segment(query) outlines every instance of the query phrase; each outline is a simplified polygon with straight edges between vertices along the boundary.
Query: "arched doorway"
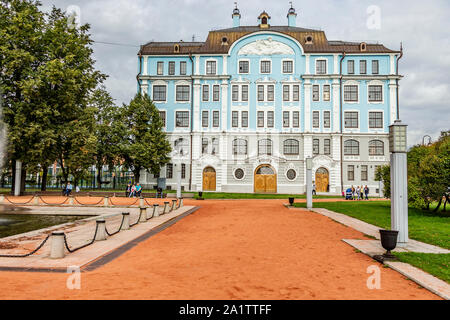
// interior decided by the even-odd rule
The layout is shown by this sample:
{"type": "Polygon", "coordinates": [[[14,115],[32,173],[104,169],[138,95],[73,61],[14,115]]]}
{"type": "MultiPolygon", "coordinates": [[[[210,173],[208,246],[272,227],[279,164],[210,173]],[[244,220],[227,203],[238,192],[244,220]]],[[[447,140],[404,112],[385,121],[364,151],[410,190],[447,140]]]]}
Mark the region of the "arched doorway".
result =
{"type": "Polygon", "coordinates": [[[329,192],[329,171],[322,167],[316,171],[315,178],[316,192],[329,192]]]}
{"type": "Polygon", "coordinates": [[[216,191],[216,172],[214,168],[210,167],[206,167],[203,172],[203,191],[216,191]]]}
{"type": "Polygon", "coordinates": [[[261,165],[255,170],[254,179],[254,192],[259,193],[277,193],[277,176],[275,170],[269,165],[261,165]]]}

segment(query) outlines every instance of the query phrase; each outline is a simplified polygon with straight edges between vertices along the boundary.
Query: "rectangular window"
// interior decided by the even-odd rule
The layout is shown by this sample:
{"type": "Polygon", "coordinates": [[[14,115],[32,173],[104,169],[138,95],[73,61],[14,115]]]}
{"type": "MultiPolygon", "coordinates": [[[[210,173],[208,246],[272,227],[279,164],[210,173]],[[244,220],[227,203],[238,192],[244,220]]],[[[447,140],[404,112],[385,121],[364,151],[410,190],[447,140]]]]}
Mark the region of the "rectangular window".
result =
{"type": "Polygon", "coordinates": [[[164,62],[160,61],[158,62],[157,63],[157,75],[163,75],[164,71],[164,62]]]}
{"type": "Polygon", "coordinates": [[[361,165],[361,180],[364,181],[368,181],[368,166],[366,165],[361,165]]]}
{"type": "Polygon", "coordinates": [[[382,92],[383,90],[382,85],[370,85],[368,86],[369,96],[369,101],[372,102],[382,102],[383,100],[383,96],[382,92]]]}
{"type": "Polygon", "coordinates": [[[324,116],[323,122],[324,120],[324,128],[330,128],[331,126],[331,115],[330,111],[324,111],[323,118],[324,116]]]}
{"type": "Polygon", "coordinates": [[[358,128],[359,126],[358,112],[345,112],[344,115],[344,124],[345,128],[358,128]]]}
{"type": "Polygon", "coordinates": [[[260,68],[260,73],[262,74],[266,74],[271,73],[271,61],[261,61],[260,68]]]}
{"type": "Polygon", "coordinates": [[[356,85],[345,85],[344,88],[344,101],[349,102],[357,102],[358,100],[358,86],[356,85]]]}
{"type": "Polygon", "coordinates": [[[214,85],[213,88],[213,101],[217,102],[218,101],[220,100],[220,86],[218,85],[214,85]]]}
{"type": "Polygon", "coordinates": [[[288,128],[289,126],[290,118],[289,120],[290,116],[290,112],[288,111],[284,111],[283,114],[283,127],[288,128]]]}
{"type": "Polygon", "coordinates": [[[202,154],[207,154],[208,152],[208,140],[207,138],[203,138],[202,141],[202,154]]]}
{"type": "Polygon", "coordinates": [[[354,165],[348,165],[347,170],[347,177],[348,181],[354,181],[355,177],[354,176],[354,165]]]}
{"type": "Polygon", "coordinates": [[[181,164],[181,178],[184,179],[186,178],[186,164],[181,164]]]}
{"type": "Polygon", "coordinates": [[[262,111],[258,111],[257,116],[257,121],[258,127],[264,127],[264,112],[262,111]]]}
{"type": "Polygon", "coordinates": [[[268,101],[274,101],[274,85],[268,85],[267,88],[268,92],[267,97],[268,101]]]}
{"type": "Polygon", "coordinates": [[[219,111],[213,111],[213,127],[219,127],[219,123],[220,117],[219,111]]]}
{"type": "Polygon", "coordinates": [[[161,120],[163,124],[163,127],[166,127],[166,112],[164,111],[159,111],[159,115],[161,120]]]}
{"type": "Polygon", "coordinates": [[[348,60],[347,65],[347,70],[348,74],[353,74],[355,73],[354,68],[354,60],[348,60]]]}
{"type": "Polygon", "coordinates": [[[241,116],[241,126],[244,128],[248,127],[248,111],[242,111],[241,116]]]}
{"type": "Polygon", "coordinates": [[[330,155],[331,153],[331,140],[329,139],[324,139],[324,154],[326,155],[330,155]]]}
{"type": "Polygon", "coordinates": [[[206,74],[209,75],[215,75],[216,73],[216,61],[207,61],[206,64],[206,74]]]}
{"type": "Polygon", "coordinates": [[[295,128],[299,128],[299,111],[294,111],[293,114],[293,127],[295,128]]]}
{"type": "Polygon", "coordinates": [[[267,127],[272,128],[274,127],[274,112],[272,111],[268,111],[267,114],[267,127]]]}
{"type": "Polygon", "coordinates": [[[170,61],[169,64],[169,75],[175,75],[175,63],[174,61],[170,61]]]}
{"type": "Polygon", "coordinates": [[[239,112],[237,111],[233,111],[232,114],[232,127],[236,128],[237,126],[238,128],[239,120],[239,112]]]}
{"type": "Polygon", "coordinates": [[[207,111],[202,111],[202,127],[206,128],[207,127],[209,126],[209,112],[207,111]]]}
{"type": "Polygon", "coordinates": [[[320,115],[319,111],[313,111],[313,128],[319,128],[320,126],[320,115]]]}
{"type": "Polygon", "coordinates": [[[369,112],[369,128],[383,128],[383,113],[381,112],[369,112]]]}
{"type": "Polygon", "coordinates": [[[234,101],[234,102],[238,101],[239,97],[239,86],[237,85],[233,85],[232,88],[232,101],[234,101]]]}
{"type": "Polygon", "coordinates": [[[326,101],[330,101],[330,85],[324,85],[323,88],[323,100],[326,101]]]}
{"type": "Polygon", "coordinates": [[[373,60],[372,63],[372,74],[379,74],[379,61],[377,60],[373,60]]]}
{"type": "Polygon", "coordinates": [[[187,67],[187,66],[185,61],[181,61],[180,64],[180,75],[186,75],[187,67]]]}
{"type": "Polygon", "coordinates": [[[168,179],[172,179],[173,177],[173,164],[170,163],[166,165],[166,178],[168,179]]]}
{"type": "Polygon", "coordinates": [[[300,93],[299,95],[300,90],[300,86],[298,85],[294,85],[293,88],[293,101],[299,101],[299,99],[300,93]]]}
{"type": "Polygon", "coordinates": [[[248,85],[242,85],[241,88],[241,95],[242,101],[248,101],[248,85]]]}
{"type": "Polygon", "coordinates": [[[325,74],[327,73],[326,66],[326,60],[316,60],[316,74],[325,74]]]}
{"type": "Polygon", "coordinates": [[[262,85],[258,85],[257,89],[258,93],[258,101],[264,101],[264,86],[262,85]]]}
{"type": "Polygon", "coordinates": [[[239,61],[239,73],[242,74],[248,74],[249,72],[249,61],[239,61]]]}
{"type": "Polygon", "coordinates": [[[205,102],[209,101],[209,85],[203,85],[203,89],[202,100],[205,102]]]}
{"type": "Polygon", "coordinates": [[[166,90],[168,88],[164,85],[156,85],[154,86],[153,87],[153,101],[166,101],[166,90]]]}
{"type": "Polygon", "coordinates": [[[318,155],[320,151],[320,143],[319,139],[313,139],[313,153],[314,155],[318,155]]]}
{"type": "Polygon", "coordinates": [[[283,73],[293,73],[293,61],[283,61],[283,73]]]}
{"type": "Polygon", "coordinates": [[[319,101],[320,90],[320,86],[318,85],[313,85],[313,101],[319,101]]]}
{"type": "Polygon", "coordinates": [[[190,87],[185,85],[179,85],[177,86],[176,87],[176,101],[189,101],[190,97],[190,87]]]}
{"type": "Polygon", "coordinates": [[[290,99],[290,89],[289,85],[283,85],[283,101],[289,101],[290,99]]]}
{"type": "Polygon", "coordinates": [[[367,72],[367,61],[365,60],[361,60],[360,63],[360,74],[366,74],[367,72]]]}
{"type": "Polygon", "coordinates": [[[187,111],[177,111],[176,114],[176,127],[189,127],[189,112],[187,111]]]}

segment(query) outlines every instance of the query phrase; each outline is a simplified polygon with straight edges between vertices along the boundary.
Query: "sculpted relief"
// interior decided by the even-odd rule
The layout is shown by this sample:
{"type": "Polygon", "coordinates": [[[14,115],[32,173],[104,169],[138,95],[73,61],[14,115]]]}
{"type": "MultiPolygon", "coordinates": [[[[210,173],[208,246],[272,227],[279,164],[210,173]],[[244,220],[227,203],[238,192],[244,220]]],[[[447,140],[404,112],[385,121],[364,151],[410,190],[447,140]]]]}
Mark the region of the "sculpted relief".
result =
{"type": "Polygon", "coordinates": [[[273,40],[271,36],[267,39],[264,39],[255,41],[244,46],[239,50],[238,55],[293,55],[295,54],[293,49],[287,45],[283,43],[273,40]]]}

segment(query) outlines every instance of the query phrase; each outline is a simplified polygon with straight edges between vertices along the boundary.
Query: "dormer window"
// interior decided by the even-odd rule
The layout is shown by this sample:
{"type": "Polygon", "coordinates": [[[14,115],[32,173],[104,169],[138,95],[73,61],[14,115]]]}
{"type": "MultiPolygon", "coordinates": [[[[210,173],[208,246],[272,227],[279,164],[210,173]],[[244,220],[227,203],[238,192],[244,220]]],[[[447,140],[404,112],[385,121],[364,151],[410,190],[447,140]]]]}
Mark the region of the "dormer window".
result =
{"type": "Polygon", "coordinates": [[[363,52],[367,51],[367,44],[364,42],[363,41],[360,45],[360,51],[363,52]]]}
{"type": "Polygon", "coordinates": [[[227,37],[223,37],[222,40],[221,46],[222,44],[222,46],[227,45],[229,45],[228,40],[228,38],[227,37]]]}
{"type": "Polygon", "coordinates": [[[175,44],[174,47],[174,53],[179,53],[180,52],[180,48],[179,44],[175,44]]]}
{"type": "Polygon", "coordinates": [[[305,37],[305,44],[313,44],[313,37],[310,35],[309,35],[305,37]]]}
{"type": "Polygon", "coordinates": [[[269,24],[270,20],[270,16],[264,11],[263,11],[258,18],[260,28],[269,28],[270,26],[269,24]]]}

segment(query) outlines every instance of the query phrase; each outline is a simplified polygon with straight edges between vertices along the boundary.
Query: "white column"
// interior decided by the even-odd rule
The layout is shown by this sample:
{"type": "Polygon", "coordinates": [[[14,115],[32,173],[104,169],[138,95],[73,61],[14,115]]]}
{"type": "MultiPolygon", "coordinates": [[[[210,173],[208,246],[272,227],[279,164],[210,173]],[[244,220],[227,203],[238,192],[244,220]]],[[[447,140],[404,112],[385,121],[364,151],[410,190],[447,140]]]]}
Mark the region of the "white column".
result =
{"type": "Polygon", "coordinates": [[[339,71],[338,63],[339,59],[338,58],[338,54],[334,54],[334,67],[333,74],[339,74],[338,69],[339,71]]]}
{"type": "Polygon", "coordinates": [[[21,180],[22,162],[20,161],[16,161],[15,176],[15,185],[14,194],[15,196],[19,196],[20,194],[22,179],[21,180]]]}
{"type": "Polygon", "coordinates": [[[195,75],[200,75],[200,57],[201,56],[197,55],[195,57],[195,75]]]}
{"type": "Polygon", "coordinates": [[[201,86],[199,82],[199,80],[195,80],[194,85],[194,89],[193,106],[194,104],[193,111],[194,115],[190,115],[193,117],[193,131],[197,133],[200,129],[199,125],[200,123],[200,97],[201,93],[200,92],[201,86]]]}
{"type": "Polygon", "coordinates": [[[393,79],[390,80],[389,89],[389,95],[390,117],[390,121],[389,125],[393,124],[394,122],[397,118],[397,107],[396,90],[397,86],[395,80],[393,79]]]}
{"type": "Polygon", "coordinates": [[[142,75],[144,76],[148,75],[148,56],[144,56],[143,59],[143,66],[142,75]]]}
{"type": "Polygon", "coordinates": [[[142,80],[141,87],[141,92],[144,96],[144,94],[148,94],[148,91],[149,85],[147,80],[142,80]]]}
{"type": "Polygon", "coordinates": [[[307,54],[304,56],[306,57],[305,61],[305,65],[306,71],[305,69],[305,74],[309,75],[310,73],[310,56],[311,55],[307,54]]]}
{"type": "Polygon", "coordinates": [[[332,141],[332,153],[333,161],[338,164],[338,165],[333,168],[332,171],[333,171],[332,175],[331,180],[334,181],[335,191],[337,193],[341,191],[341,166],[343,165],[341,161],[341,141],[340,136],[333,136],[332,141]]]}
{"type": "Polygon", "coordinates": [[[304,113],[305,125],[305,132],[311,132],[311,84],[309,79],[308,78],[305,82],[304,86],[305,94],[305,109],[304,113]]]}
{"type": "Polygon", "coordinates": [[[312,169],[306,169],[306,189],[307,203],[307,207],[308,209],[312,209],[313,206],[312,201],[312,169]]]}
{"type": "Polygon", "coordinates": [[[341,117],[340,110],[340,105],[339,107],[340,101],[340,85],[338,80],[334,78],[332,86],[333,90],[333,132],[339,132],[340,130],[340,115],[341,117]]]}
{"type": "Polygon", "coordinates": [[[392,54],[390,56],[390,74],[392,75],[396,74],[395,60],[395,56],[396,55],[392,54]]]}
{"type": "Polygon", "coordinates": [[[176,168],[177,186],[177,197],[178,199],[181,198],[182,195],[181,190],[181,164],[176,164],[176,168]]]}
{"type": "Polygon", "coordinates": [[[223,80],[222,84],[221,85],[222,92],[221,96],[222,106],[221,117],[222,131],[226,131],[227,129],[227,120],[228,96],[228,88],[229,88],[228,84],[226,80],[223,80]]]}
{"type": "Polygon", "coordinates": [[[227,75],[228,73],[227,55],[223,55],[223,66],[222,75],[227,75]]]}

